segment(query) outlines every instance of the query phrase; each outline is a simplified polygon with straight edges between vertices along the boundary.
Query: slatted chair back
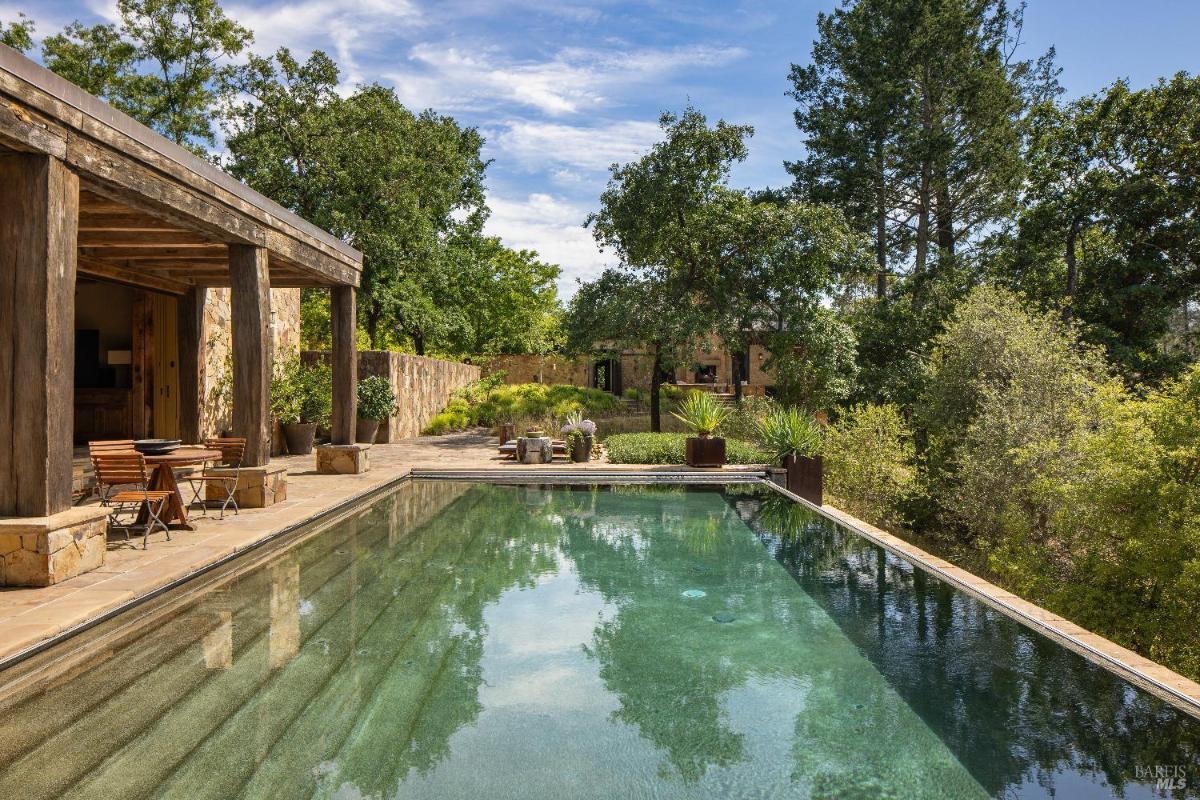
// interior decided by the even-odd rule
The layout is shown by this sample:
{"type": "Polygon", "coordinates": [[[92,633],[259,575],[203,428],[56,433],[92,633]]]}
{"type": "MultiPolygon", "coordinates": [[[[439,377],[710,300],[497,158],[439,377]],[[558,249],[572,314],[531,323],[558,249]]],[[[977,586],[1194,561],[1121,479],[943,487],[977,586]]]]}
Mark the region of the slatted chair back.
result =
{"type": "Polygon", "coordinates": [[[100,440],[88,442],[89,451],[89,455],[93,457],[98,453],[129,452],[135,452],[134,444],[133,440],[100,440]]]}
{"type": "Polygon", "coordinates": [[[213,437],[205,440],[205,444],[209,449],[218,450],[222,453],[221,466],[233,468],[240,468],[246,445],[246,439],[242,437],[213,437]]]}
{"type": "Polygon", "coordinates": [[[93,468],[97,484],[105,493],[113,487],[125,485],[136,485],[143,489],[149,485],[145,459],[142,453],[135,451],[96,452],[92,457],[93,468]]]}

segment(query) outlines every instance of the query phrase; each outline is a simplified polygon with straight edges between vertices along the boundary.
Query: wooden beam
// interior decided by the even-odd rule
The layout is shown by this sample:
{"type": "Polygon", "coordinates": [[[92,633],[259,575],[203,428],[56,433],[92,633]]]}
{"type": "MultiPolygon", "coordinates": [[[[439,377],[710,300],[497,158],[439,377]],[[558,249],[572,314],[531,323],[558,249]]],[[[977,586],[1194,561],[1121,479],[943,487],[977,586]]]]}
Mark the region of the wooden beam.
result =
{"type": "Polygon", "coordinates": [[[331,431],[333,444],[347,445],[355,442],[357,382],[356,325],[355,288],[348,286],[336,286],[331,288],[333,398],[331,431]]]}
{"type": "Polygon", "coordinates": [[[247,441],[242,466],[263,466],[269,461],[271,430],[269,385],[272,357],[272,342],[270,326],[270,299],[267,254],[264,248],[240,245],[229,245],[233,366],[233,423],[235,436],[245,437],[247,441]]]}
{"type": "Polygon", "coordinates": [[[79,246],[97,248],[148,248],[169,247],[185,249],[196,248],[211,248],[215,242],[194,231],[182,230],[132,230],[90,229],[79,233],[79,246]]]}
{"type": "Polygon", "coordinates": [[[179,301],[179,394],[180,436],[185,443],[197,443],[201,441],[204,398],[201,396],[204,384],[205,366],[203,332],[203,317],[208,291],[201,287],[191,287],[179,301]]]}
{"type": "Polygon", "coordinates": [[[72,479],[73,385],[76,263],[76,224],[78,216],[78,178],[60,160],[46,155],[9,153],[0,155],[0,515],[47,516],[69,509],[72,479]]]}
{"type": "Polygon", "coordinates": [[[78,260],[78,273],[101,279],[139,288],[147,288],[178,295],[187,292],[190,286],[186,281],[168,278],[154,273],[134,270],[109,263],[99,259],[80,256],[78,260]]]}
{"type": "Polygon", "coordinates": [[[114,260],[142,260],[151,261],[155,260],[168,261],[179,259],[193,260],[198,259],[210,260],[227,265],[228,251],[226,246],[210,244],[203,247],[189,247],[185,248],[162,246],[155,248],[133,247],[80,247],[80,255],[98,257],[114,260]]]}

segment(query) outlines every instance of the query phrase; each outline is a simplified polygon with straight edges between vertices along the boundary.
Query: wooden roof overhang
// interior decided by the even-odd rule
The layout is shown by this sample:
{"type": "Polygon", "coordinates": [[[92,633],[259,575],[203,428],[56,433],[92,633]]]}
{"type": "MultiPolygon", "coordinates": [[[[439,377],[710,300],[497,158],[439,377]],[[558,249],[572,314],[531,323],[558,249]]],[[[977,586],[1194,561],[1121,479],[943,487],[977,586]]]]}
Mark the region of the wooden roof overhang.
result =
{"type": "Polygon", "coordinates": [[[124,114],[4,45],[0,45],[0,154],[5,150],[46,154],[65,161],[80,177],[78,273],[178,295],[193,286],[229,286],[228,244],[254,245],[266,249],[271,286],[359,286],[362,266],[361,253],[124,114]]]}

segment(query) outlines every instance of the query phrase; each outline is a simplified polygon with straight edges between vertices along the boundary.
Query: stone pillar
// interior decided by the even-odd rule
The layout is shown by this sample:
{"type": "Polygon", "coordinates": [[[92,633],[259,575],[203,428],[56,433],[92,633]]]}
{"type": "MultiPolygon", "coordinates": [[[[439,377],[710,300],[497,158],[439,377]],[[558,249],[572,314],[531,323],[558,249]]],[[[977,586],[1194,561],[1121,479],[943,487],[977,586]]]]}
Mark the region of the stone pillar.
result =
{"type": "Polygon", "coordinates": [[[71,505],[73,411],[74,325],[79,188],[78,177],[59,160],[48,156],[9,152],[0,156],[0,516],[43,517],[66,511],[71,505]]]}
{"type": "Polygon", "coordinates": [[[267,250],[257,246],[233,244],[228,246],[231,284],[231,326],[233,361],[233,429],[235,435],[247,438],[242,466],[264,466],[269,460],[271,428],[269,389],[272,360],[272,341],[270,321],[270,299],[267,250]]]}
{"type": "Polygon", "coordinates": [[[356,317],[355,288],[351,286],[336,286],[331,289],[333,402],[331,432],[333,445],[352,445],[355,441],[357,386],[356,317]]]}
{"type": "Polygon", "coordinates": [[[205,361],[203,331],[203,319],[208,290],[203,287],[191,287],[179,301],[179,395],[180,435],[185,443],[199,443],[202,437],[202,419],[205,361]]]}

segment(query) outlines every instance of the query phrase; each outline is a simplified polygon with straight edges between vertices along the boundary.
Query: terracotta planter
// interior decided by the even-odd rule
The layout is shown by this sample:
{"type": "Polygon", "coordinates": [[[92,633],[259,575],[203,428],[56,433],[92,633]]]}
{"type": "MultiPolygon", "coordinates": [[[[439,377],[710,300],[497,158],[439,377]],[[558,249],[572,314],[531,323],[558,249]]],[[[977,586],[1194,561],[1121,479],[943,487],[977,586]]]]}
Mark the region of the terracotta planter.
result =
{"type": "Polygon", "coordinates": [[[284,436],[289,454],[294,455],[307,455],[312,453],[317,427],[316,423],[297,423],[283,425],[284,436]]]}
{"type": "Polygon", "coordinates": [[[688,466],[697,467],[719,467],[726,464],[726,441],[722,438],[700,437],[691,437],[686,440],[686,462],[688,466]]]}
{"type": "Polygon", "coordinates": [[[787,456],[782,461],[782,465],[787,471],[787,489],[802,498],[817,505],[823,505],[823,464],[821,456],[799,457],[787,456]]]}
{"type": "Polygon", "coordinates": [[[356,434],[355,439],[357,443],[362,443],[373,444],[377,436],[381,421],[373,419],[365,419],[359,418],[356,422],[356,434]]]}
{"type": "Polygon", "coordinates": [[[571,460],[577,463],[581,463],[589,461],[591,452],[591,443],[589,437],[580,437],[572,442],[570,453],[571,460]]]}

